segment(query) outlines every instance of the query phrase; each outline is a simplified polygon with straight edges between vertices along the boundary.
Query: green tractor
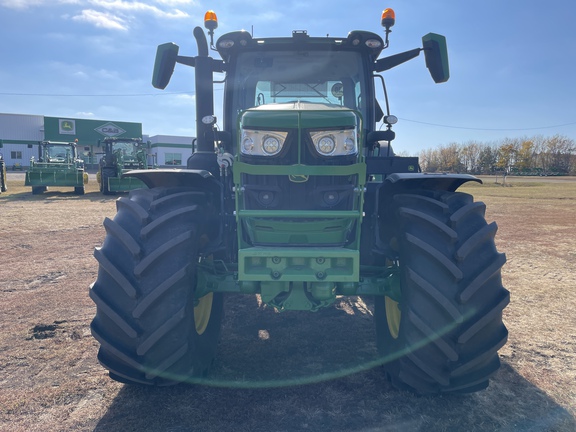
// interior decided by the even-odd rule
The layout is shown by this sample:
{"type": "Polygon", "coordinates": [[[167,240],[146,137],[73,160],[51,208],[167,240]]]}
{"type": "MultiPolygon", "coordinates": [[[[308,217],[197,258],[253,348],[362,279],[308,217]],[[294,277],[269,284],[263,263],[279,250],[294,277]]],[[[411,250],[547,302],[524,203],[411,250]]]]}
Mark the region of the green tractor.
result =
{"type": "MultiPolygon", "coordinates": [[[[1,152],[0,154],[0,193],[2,192],[6,192],[7,190],[6,168],[6,165],[1,152]]],[[[1,142],[0,143],[0,148],[3,146],[1,142]]]]}
{"type": "Polygon", "coordinates": [[[126,192],[134,189],[147,187],[142,181],[134,177],[124,176],[123,174],[130,170],[141,169],[155,168],[155,166],[148,167],[147,144],[143,143],[141,138],[128,138],[108,137],[98,144],[103,146],[104,154],[100,162],[97,178],[101,192],[107,196],[116,192],[126,192]]]}
{"type": "Polygon", "coordinates": [[[40,141],[38,144],[38,160],[32,157],[30,161],[30,165],[25,177],[25,186],[32,186],[32,194],[40,194],[48,190],[48,186],[65,187],[74,187],[74,194],[83,195],[85,192],[85,184],[88,183],[88,175],[84,170],[84,161],[78,158],[77,151],[77,142],[68,142],[40,141]]]}
{"type": "MultiPolygon", "coordinates": [[[[137,190],[118,200],[116,217],[103,221],[107,234],[102,246],[94,251],[100,269],[89,293],[97,308],[90,330],[100,344],[98,358],[112,378],[122,382],[160,385],[194,381],[206,373],[215,356],[223,314],[223,294],[232,293],[258,294],[262,302],[281,311],[319,311],[330,306],[338,296],[363,296],[373,298],[378,351],[385,373],[395,386],[421,394],[476,391],[485,388],[500,365],[498,351],[508,339],[501,313],[509,301],[509,292],[502,286],[501,270],[506,258],[495,248],[496,225],[485,221],[485,205],[457,188],[466,182],[481,182],[471,175],[421,173],[417,158],[396,156],[391,147],[395,118],[376,101],[376,85],[384,85],[380,73],[418,56],[423,50],[427,66],[435,82],[445,82],[449,76],[445,37],[430,33],[423,37],[423,47],[379,59],[395,19],[389,8],[381,16],[386,38],[367,31],[354,31],[343,37],[312,37],[304,31],[294,31],[291,37],[255,38],[246,30],[224,34],[214,45],[221,59],[210,58],[207,37],[199,26],[194,31],[199,53],[196,57],[180,56],[178,46],[169,42],[158,47],[152,85],[163,90],[168,84],[176,63],[195,67],[197,143],[185,170],[138,170],[127,174],[142,180],[150,189],[137,190]],[[213,103],[213,73],[225,73],[223,124],[217,127],[213,103]],[[382,119],[386,130],[376,129],[382,119]]],[[[211,10],[204,17],[212,47],[217,20],[211,10]]]]}

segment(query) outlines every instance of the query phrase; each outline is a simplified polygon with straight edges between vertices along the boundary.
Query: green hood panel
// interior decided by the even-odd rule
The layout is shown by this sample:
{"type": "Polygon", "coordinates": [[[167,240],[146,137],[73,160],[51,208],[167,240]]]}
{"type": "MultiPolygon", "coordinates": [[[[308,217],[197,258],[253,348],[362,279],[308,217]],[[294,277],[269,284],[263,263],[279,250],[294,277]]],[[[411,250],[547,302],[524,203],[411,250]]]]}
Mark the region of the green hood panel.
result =
{"type": "Polygon", "coordinates": [[[334,105],[326,104],[303,102],[292,102],[294,103],[271,104],[264,105],[252,108],[244,112],[241,117],[241,121],[242,127],[248,129],[253,128],[292,129],[299,128],[303,129],[342,128],[354,128],[357,124],[357,117],[354,111],[347,108],[334,105]]]}

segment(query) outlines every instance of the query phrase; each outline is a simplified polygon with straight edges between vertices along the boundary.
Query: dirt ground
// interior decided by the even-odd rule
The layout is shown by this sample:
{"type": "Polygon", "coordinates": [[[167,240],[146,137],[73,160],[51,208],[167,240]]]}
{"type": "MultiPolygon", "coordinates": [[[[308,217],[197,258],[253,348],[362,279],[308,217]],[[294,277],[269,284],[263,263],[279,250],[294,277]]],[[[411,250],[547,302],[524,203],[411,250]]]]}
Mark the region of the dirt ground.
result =
{"type": "Polygon", "coordinates": [[[502,367],[487,390],[463,396],[419,397],[391,388],[377,363],[371,301],[344,297],[331,308],[317,313],[292,312],[278,313],[260,304],[254,296],[230,295],[226,300],[226,314],[215,368],[204,384],[156,388],[128,386],[112,381],[96,359],[98,345],[88,330],[96,308],[88,296],[88,287],[97,275],[97,263],[91,254],[104,239],[103,219],[115,215],[115,197],[101,196],[92,177],[85,196],[77,196],[65,188],[33,196],[20,173],[8,173],[8,192],[0,194],[0,431],[351,431],[576,431],[576,231],[576,178],[507,178],[504,186],[501,179],[486,178],[484,185],[467,185],[461,188],[488,204],[487,219],[498,223],[497,246],[509,259],[503,270],[504,285],[511,291],[511,302],[503,316],[510,333],[508,344],[500,351],[502,367]]]}

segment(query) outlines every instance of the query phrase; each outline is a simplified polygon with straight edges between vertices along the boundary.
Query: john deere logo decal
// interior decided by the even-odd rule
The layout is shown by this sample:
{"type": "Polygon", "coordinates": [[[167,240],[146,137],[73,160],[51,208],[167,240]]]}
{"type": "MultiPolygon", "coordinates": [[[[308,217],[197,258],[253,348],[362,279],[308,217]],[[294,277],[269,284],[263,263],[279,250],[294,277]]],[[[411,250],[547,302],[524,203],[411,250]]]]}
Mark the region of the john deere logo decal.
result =
{"type": "Polygon", "coordinates": [[[66,131],[72,131],[74,128],[74,126],[72,122],[68,121],[63,121],[61,124],[61,128],[66,131]]]}
{"type": "Polygon", "coordinates": [[[59,133],[61,134],[65,134],[72,135],[76,133],[75,128],[75,120],[61,119],[59,119],[59,133]]]}
{"type": "Polygon", "coordinates": [[[96,131],[105,136],[109,137],[113,137],[121,135],[126,132],[126,131],[121,128],[118,126],[110,122],[107,123],[97,128],[95,128],[96,131]]]}
{"type": "Polygon", "coordinates": [[[291,182],[298,183],[303,183],[308,181],[309,177],[308,175],[289,175],[289,179],[291,182]]]}

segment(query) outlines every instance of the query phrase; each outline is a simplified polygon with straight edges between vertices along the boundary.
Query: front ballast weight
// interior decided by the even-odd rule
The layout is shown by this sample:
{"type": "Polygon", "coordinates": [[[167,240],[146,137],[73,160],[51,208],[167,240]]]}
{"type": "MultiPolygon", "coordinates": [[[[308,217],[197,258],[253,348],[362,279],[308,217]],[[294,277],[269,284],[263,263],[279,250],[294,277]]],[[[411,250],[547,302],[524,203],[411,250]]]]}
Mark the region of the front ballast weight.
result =
{"type": "Polygon", "coordinates": [[[373,273],[360,278],[353,276],[359,273],[358,256],[335,250],[324,250],[312,247],[282,251],[275,251],[276,255],[270,256],[272,252],[262,247],[240,252],[238,272],[223,273],[217,262],[203,262],[199,267],[199,286],[203,286],[206,292],[260,294],[262,302],[282,311],[310,311],[315,312],[332,304],[338,296],[387,296],[399,301],[399,272],[397,267],[371,269],[373,273]],[[244,274],[241,281],[238,274],[244,274]]]}

